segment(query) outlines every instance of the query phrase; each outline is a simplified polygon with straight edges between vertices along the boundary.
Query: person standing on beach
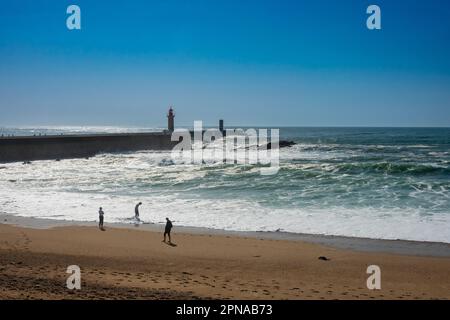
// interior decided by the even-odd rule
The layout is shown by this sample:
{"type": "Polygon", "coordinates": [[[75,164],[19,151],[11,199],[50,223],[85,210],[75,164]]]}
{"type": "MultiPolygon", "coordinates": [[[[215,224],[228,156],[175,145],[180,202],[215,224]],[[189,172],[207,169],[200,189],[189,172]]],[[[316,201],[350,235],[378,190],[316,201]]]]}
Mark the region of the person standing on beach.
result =
{"type": "Polygon", "coordinates": [[[169,243],[169,244],[173,243],[171,241],[171,235],[170,233],[173,226],[171,220],[170,222],[169,218],[166,218],[166,223],[164,235],[164,238],[163,242],[166,242],[166,235],[168,235],[169,243]]]}
{"type": "Polygon", "coordinates": [[[142,204],[142,202],[139,202],[135,207],[135,218],[136,220],[140,220],[139,215],[139,208],[142,204]]]}
{"type": "Polygon", "coordinates": [[[101,206],[99,209],[99,227],[102,231],[103,230],[104,218],[104,212],[101,206]]]}

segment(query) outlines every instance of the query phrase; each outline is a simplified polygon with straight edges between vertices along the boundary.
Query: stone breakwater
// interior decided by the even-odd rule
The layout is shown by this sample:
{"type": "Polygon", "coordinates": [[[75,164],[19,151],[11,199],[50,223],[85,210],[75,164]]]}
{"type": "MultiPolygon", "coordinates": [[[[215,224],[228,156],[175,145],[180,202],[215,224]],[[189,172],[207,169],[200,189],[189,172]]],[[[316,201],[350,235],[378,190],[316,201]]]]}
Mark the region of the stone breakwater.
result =
{"type": "Polygon", "coordinates": [[[55,160],[69,158],[80,158],[91,157],[100,153],[107,153],[137,151],[142,150],[170,150],[176,145],[177,141],[171,141],[171,135],[168,131],[158,133],[131,133],[109,134],[76,135],[46,136],[12,137],[4,137],[0,138],[0,163],[41,160],[55,160]]]}

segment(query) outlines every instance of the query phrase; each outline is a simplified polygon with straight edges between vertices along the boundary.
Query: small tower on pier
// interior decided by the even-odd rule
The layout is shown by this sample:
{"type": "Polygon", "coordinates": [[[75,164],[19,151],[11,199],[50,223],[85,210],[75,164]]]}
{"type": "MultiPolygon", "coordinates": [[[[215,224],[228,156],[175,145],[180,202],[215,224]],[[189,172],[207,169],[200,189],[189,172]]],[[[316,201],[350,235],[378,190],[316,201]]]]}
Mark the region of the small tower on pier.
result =
{"type": "Polygon", "coordinates": [[[170,107],[167,115],[168,119],[168,128],[169,132],[173,132],[174,130],[174,119],[175,115],[172,107],[170,107]]]}

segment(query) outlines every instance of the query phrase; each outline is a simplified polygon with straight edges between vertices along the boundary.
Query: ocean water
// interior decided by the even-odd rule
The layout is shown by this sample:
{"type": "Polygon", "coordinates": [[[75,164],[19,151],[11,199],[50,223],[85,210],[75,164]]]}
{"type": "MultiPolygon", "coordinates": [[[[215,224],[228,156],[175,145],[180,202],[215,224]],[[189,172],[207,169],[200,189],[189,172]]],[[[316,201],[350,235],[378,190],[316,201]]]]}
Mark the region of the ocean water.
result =
{"type": "MultiPolygon", "coordinates": [[[[277,175],[260,176],[260,165],[227,165],[219,163],[209,165],[173,164],[170,152],[152,152],[148,151],[118,154],[102,154],[92,158],[55,161],[36,161],[28,165],[20,163],[0,164],[0,212],[21,216],[84,221],[96,220],[99,205],[104,208],[106,222],[132,222],[135,202],[142,201],[141,218],[149,222],[164,222],[166,215],[175,221],[174,225],[197,226],[242,231],[278,231],[376,238],[450,242],[450,128],[280,128],[281,139],[295,141],[295,146],[280,149],[280,169],[277,175]]],[[[8,129],[2,128],[0,134],[8,135],[84,133],[140,131],[135,128],[61,128],[8,129]]]]}

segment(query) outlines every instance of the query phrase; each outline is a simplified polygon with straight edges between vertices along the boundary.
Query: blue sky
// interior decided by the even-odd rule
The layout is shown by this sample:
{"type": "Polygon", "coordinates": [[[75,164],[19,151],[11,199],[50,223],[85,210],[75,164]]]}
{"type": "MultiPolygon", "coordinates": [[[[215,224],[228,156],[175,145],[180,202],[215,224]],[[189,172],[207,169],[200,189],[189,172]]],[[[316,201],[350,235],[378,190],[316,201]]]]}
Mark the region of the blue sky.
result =
{"type": "Polygon", "coordinates": [[[31,0],[5,1],[0,2],[0,126],[30,125],[96,125],[161,126],[166,124],[165,114],[169,105],[175,105],[177,125],[192,125],[194,120],[202,120],[207,124],[214,124],[222,117],[228,125],[274,126],[450,126],[450,0],[395,1],[325,0],[286,1],[252,0],[191,0],[137,1],[31,0]],[[366,27],[366,8],[371,4],[380,5],[382,15],[382,30],[369,31],[366,27]],[[66,27],[66,8],[71,4],[80,5],[82,30],[69,31],[66,27]]]}

